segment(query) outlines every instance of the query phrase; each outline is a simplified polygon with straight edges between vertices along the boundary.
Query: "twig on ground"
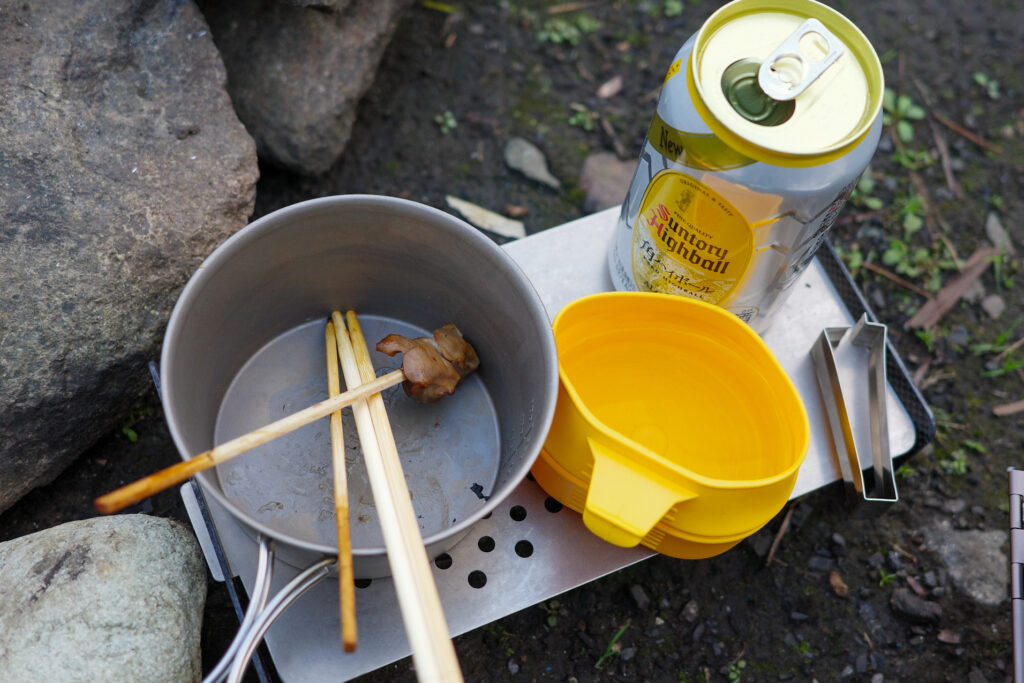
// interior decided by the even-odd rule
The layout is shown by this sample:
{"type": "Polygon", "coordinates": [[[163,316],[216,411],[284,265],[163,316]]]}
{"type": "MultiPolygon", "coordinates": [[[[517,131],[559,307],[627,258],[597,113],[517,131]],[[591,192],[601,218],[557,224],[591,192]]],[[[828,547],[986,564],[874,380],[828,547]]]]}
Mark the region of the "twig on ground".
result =
{"type": "Polygon", "coordinates": [[[869,262],[865,262],[860,265],[865,268],[894,282],[920,295],[928,300],[932,299],[932,294],[895,274],[881,267],[869,262]]]}
{"type": "Polygon", "coordinates": [[[952,371],[948,371],[944,372],[938,372],[928,376],[922,380],[918,387],[922,391],[939,382],[948,379],[952,379],[956,377],[956,373],[952,371]]]}
{"type": "Polygon", "coordinates": [[[936,296],[925,303],[904,326],[908,329],[918,328],[927,329],[935,325],[945,313],[952,309],[969,288],[972,283],[979,278],[992,262],[992,257],[1000,252],[995,248],[982,248],[972,254],[960,275],[941,289],[936,296]]]}
{"type": "Polygon", "coordinates": [[[572,12],[598,4],[595,2],[571,2],[553,6],[548,9],[548,14],[553,15],[564,13],[572,12]]]}
{"type": "Polygon", "coordinates": [[[791,505],[787,512],[775,537],[771,545],[766,559],[765,566],[770,566],[773,560],[774,556],[783,536],[788,528],[796,506],[791,505]]]}
{"type": "Polygon", "coordinates": [[[1002,150],[1000,146],[992,144],[970,131],[946,117],[939,112],[933,111],[932,114],[938,122],[944,125],[968,140],[976,144],[997,154],[1001,154],[1002,150]]]}
{"type": "Polygon", "coordinates": [[[948,145],[944,137],[934,122],[929,119],[929,125],[932,133],[936,148],[939,154],[942,169],[945,176],[948,188],[958,200],[963,198],[962,188],[956,179],[953,174],[948,145]]]}
{"type": "Polygon", "coordinates": [[[1024,337],[1023,337],[1007,347],[994,357],[991,362],[997,363],[1007,356],[1015,351],[1024,345],[1024,337]]]}
{"type": "Polygon", "coordinates": [[[940,233],[939,238],[943,243],[953,260],[958,271],[963,271],[964,263],[958,254],[955,247],[949,239],[944,233],[940,233]]]}
{"type": "Polygon", "coordinates": [[[913,374],[912,379],[914,385],[920,387],[921,383],[927,375],[931,364],[931,359],[929,358],[917,368],[913,374]]]}

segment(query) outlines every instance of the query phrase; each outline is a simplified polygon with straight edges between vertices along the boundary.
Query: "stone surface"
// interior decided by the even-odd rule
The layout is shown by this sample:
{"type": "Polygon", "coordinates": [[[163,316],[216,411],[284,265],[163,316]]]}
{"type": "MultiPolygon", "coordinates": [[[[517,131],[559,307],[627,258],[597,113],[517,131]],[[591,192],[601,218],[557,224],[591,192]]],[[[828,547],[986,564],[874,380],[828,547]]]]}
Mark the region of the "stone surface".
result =
{"type": "Polygon", "coordinates": [[[990,212],[986,217],[985,228],[986,235],[991,243],[1002,252],[1009,254],[1015,254],[1015,250],[1012,239],[1004,227],[998,215],[994,212],[990,212]]]}
{"type": "Polygon", "coordinates": [[[246,223],[252,210],[258,173],[253,142],[235,115],[224,85],[225,72],[202,16],[194,5],[182,0],[63,1],[43,4],[16,3],[0,17],[0,206],[0,512],[33,487],[48,482],[78,454],[116,426],[125,412],[151,384],[145,362],[156,358],[163,327],[182,285],[214,247],[246,223]]]}
{"type": "Polygon", "coordinates": [[[992,294],[985,297],[981,302],[981,307],[991,319],[998,319],[1006,309],[1006,304],[1004,298],[996,294],[992,294]]]}
{"type": "Polygon", "coordinates": [[[238,115],[256,140],[260,157],[302,174],[317,175],[327,171],[342,154],[350,136],[358,102],[372,82],[381,57],[395,30],[400,14],[413,0],[349,0],[340,12],[335,10],[336,2],[322,2],[320,7],[304,7],[272,0],[249,0],[242,2],[200,1],[228,70],[228,87],[238,115]]]}
{"type": "Polygon", "coordinates": [[[997,606],[1009,597],[1008,592],[1009,580],[1008,559],[1001,549],[1008,539],[1005,531],[954,530],[948,520],[942,520],[939,525],[924,529],[925,542],[940,555],[947,568],[949,576],[955,586],[974,600],[984,605],[997,606]]]}
{"type": "Polygon", "coordinates": [[[585,191],[584,212],[592,213],[620,205],[624,200],[637,165],[635,161],[623,162],[613,153],[598,153],[590,156],[585,160],[580,179],[580,187],[585,191]]]}
{"type": "Polygon", "coordinates": [[[893,610],[915,623],[936,623],[942,618],[942,607],[937,603],[926,600],[915,595],[910,590],[901,587],[894,590],[890,600],[893,610]]]}
{"type": "Polygon", "coordinates": [[[73,522],[0,544],[0,681],[137,681],[150,683],[196,681],[201,677],[200,638],[206,590],[206,570],[199,547],[190,531],[175,521],[139,515],[124,515],[73,522]]]}

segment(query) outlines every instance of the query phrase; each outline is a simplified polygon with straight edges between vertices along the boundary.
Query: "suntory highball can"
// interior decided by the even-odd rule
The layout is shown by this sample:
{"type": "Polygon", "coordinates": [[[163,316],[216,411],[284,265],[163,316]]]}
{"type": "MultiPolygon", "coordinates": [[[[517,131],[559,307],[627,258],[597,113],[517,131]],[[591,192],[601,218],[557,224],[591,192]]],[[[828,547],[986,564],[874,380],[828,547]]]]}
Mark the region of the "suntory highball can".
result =
{"type": "Polygon", "coordinates": [[[608,259],[615,288],[691,296],[726,308],[763,333],[791,285],[805,269],[875,151],[880,136],[883,75],[877,55],[866,37],[845,16],[813,0],[736,0],[720,8],[681,47],[671,64],[614,235],[608,259]]]}

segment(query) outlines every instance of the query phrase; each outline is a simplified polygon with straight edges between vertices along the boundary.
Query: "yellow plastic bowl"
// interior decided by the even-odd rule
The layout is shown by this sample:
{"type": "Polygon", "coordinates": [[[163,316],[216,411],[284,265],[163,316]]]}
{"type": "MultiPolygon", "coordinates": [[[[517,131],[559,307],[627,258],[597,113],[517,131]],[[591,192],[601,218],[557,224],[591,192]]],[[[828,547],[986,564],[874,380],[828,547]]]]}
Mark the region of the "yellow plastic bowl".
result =
{"type": "Polygon", "coordinates": [[[565,505],[582,513],[585,525],[596,535],[624,548],[642,544],[669,555],[694,559],[721,553],[767,523],[787,502],[808,447],[810,429],[802,401],[787,375],[763,341],[747,325],[723,309],[693,299],[652,293],[618,292],[588,296],[569,305],[553,321],[561,378],[554,418],[540,463],[531,470],[542,488],[565,505]]]}

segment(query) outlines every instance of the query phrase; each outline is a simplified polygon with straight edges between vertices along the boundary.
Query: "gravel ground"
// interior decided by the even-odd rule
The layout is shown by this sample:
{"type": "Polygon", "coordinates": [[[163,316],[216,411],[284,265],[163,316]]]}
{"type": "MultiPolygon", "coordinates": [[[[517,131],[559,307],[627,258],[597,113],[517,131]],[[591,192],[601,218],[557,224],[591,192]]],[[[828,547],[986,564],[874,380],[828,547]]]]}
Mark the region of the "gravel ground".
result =
{"type": "MultiPolygon", "coordinates": [[[[1009,681],[1012,657],[1006,577],[1006,468],[1020,463],[1024,432],[1019,416],[998,417],[991,409],[1024,396],[1018,351],[1006,349],[1023,334],[1017,323],[1024,314],[1017,256],[1005,258],[980,276],[983,295],[960,303],[928,333],[907,331],[904,324],[931,293],[956,277],[956,264],[997,235],[992,217],[1013,243],[1021,244],[1024,119],[1021,53],[1024,29],[1018,4],[991,0],[970,5],[874,1],[833,3],[863,29],[882,57],[888,85],[923,108],[924,119],[909,119],[915,137],[907,143],[887,131],[868,177],[836,225],[832,237],[934,410],[939,433],[927,449],[900,464],[900,503],[879,520],[851,518],[835,485],[791,502],[763,531],[721,556],[696,562],[655,557],[461,636],[455,642],[466,680],[846,681],[1009,681]]],[[[540,2],[462,3],[455,15],[421,2],[408,11],[364,104],[344,160],[322,178],[301,178],[264,166],[257,203],[257,216],[305,198],[362,191],[406,197],[444,209],[448,193],[496,211],[523,206],[528,233],[583,216],[586,195],[578,180],[586,158],[607,151],[631,165],[646,130],[665,68],[676,49],[718,3],[652,1],[551,5],[540,2]],[[561,190],[530,181],[503,164],[504,144],[513,137],[525,137],[544,152],[561,190]],[[602,100],[596,91],[617,76],[624,77],[618,95],[602,100]]],[[[97,444],[50,486],[38,489],[0,517],[0,541],[91,514],[91,498],[178,459],[153,396],[125,420],[126,428],[97,444]]],[[[233,634],[233,618],[223,586],[210,588],[204,637],[205,666],[210,667],[233,634]]],[[[184,519],[181,501],[169,491],[132,510],[184,519]]],[[[363,677],[367,681],[414,680],[409,659],[363,677]]]]}

